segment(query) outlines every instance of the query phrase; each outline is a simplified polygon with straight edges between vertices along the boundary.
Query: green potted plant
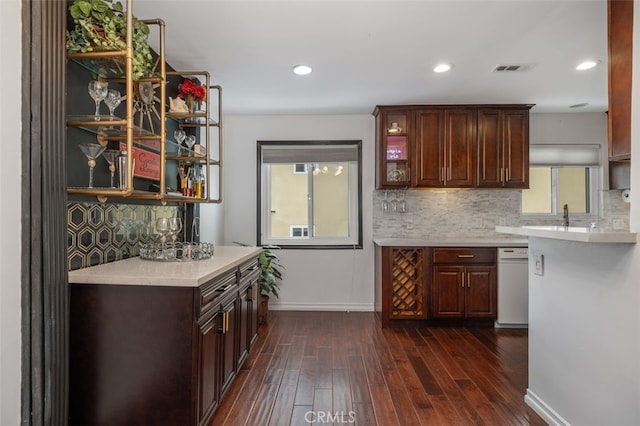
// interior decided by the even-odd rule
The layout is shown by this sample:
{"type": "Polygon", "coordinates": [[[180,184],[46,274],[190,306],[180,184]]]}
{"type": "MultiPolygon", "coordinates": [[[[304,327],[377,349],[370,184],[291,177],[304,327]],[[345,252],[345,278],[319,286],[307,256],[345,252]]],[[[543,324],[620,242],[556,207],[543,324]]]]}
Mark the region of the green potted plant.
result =
{"type": "Polygon", "coordinates": [[[266,324],[268,321],[268,307],[269,295],[273,294],[277,299],[279,296],[278,292],[279,288],[279,284],[282,279],[282,270],[285,269],[280,260],[272,250],[280,248],[277,246],[270,245],[263,246],[259,256],[259,264],[261,271],[259,282],[261,297],[258,314],[259,320],[259,324],[266,324]]]}
{"type": "MultiPolygon", "coordinates": [[[[105,50],[126,50],[127,17],[122,4],[118,1],[112,0],[75,0],[69,5],[69,10],[73,23],[73,27],[67,31],[66,40],[67,52],[72,53],[81,52],[81,53],[105,50]]],[[[132,23],[133,29],[132,39],[133,45],[133,79],[137,80],[153,73],[155,63],[148,43],[149,27],[143,22],[135,18],[132,23]]],[[[125,75],[123,64],[116,64],[118,69],[105,70],[102,61],[98,67],[97,74],[104,74],[111,72],[119,76],[125,75]]],[[[100,61],[92,60],[95,64],[100,61]]]]}

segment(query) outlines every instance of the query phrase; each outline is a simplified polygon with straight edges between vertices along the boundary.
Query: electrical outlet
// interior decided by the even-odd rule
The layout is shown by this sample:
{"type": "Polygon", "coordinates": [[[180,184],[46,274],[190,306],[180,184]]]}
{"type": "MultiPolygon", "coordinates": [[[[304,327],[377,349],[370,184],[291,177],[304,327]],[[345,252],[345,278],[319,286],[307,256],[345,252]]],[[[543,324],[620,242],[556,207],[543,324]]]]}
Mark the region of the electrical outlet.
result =
{"type": "Polygon", "coordinates": [[[407,230],[412,230],[413,228],[413,222],[406,222],[405,225],[407,230]]]}
{"type": "Polygon", "coordinates": [[[544,255],[540,254],[536,254],[538,255],[534,255],[534,274],[541,276],[545,275],[544,274],[544,255]]]}
{"type": "Polygon", "coordinates": [[[624,221],[621,219],[614,219],[613,222],[613,229],[615,230],[619,230],[624,228],[624,221]]]}

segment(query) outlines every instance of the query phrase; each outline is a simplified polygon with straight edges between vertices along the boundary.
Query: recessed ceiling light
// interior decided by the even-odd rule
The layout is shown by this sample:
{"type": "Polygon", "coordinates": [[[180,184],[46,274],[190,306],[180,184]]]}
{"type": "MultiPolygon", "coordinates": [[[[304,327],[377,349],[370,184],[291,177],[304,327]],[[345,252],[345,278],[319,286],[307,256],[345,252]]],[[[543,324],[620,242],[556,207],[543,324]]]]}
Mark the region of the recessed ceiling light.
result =
{"type": "Polygon", "coordinates": [[[312,72],[312,68],[310,66],[306,65],[297,65],[293,67],[293,72],[297,75],[307,75],[311,73],[312,72]]]}
{"type": "Polygon", "coordinates": [[[587,60],[582,62],[576,66],[576,70],[581,70],[579,71],[591,69],[596,66],[600,63],[600,60],[587,60]]]}
{"type": "Polygon", "coordinates": [[[449,71],[453,66],[452,64],[443,63],[436,65],[433,69],[433,71],[437,73],[441,73],[449,71]]]}

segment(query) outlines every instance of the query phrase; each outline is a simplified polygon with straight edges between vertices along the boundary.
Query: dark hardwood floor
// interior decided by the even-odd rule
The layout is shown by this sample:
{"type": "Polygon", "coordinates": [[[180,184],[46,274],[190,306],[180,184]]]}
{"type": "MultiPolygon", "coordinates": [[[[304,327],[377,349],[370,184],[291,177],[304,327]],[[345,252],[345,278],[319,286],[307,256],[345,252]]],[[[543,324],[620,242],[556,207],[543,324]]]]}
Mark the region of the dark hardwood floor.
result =
{"type": "Polygon", "coordinates": [[[527,330],[434,326],[410,326],[382,329],[374,313],[319,312],[295,312],[271,311],[268,326],[260,328],[260,338],[215,415],[213,425],[298,425],[315,424],[400,425],[545,425],[544,421],[523,402],[527,384],[527,330]]]}

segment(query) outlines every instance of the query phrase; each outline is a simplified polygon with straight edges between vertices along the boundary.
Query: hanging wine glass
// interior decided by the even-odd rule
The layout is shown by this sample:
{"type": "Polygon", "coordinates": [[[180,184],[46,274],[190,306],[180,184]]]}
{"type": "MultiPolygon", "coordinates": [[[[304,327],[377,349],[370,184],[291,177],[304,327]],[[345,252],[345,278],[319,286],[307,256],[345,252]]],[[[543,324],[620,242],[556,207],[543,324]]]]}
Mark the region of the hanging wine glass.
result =
{"type": "Polygon", "coordinates": [[[96,106],[94,117],[95,121],[99,121],[100,119],[99,108],[101,100],[102,101],[106,98],[108,91],[108,82],[100,81],[96,80],[92,80],[88,86],[88,90],[91,97],[95,102],[96,106]]]}
{"type": "Polygon", "coordinates": [[[190,152],[191,150],[192,152],[192,147],[194,146],[196,138],[194,135],[190,135],[186,136],[185,142],[190,152]]]}
{"type": "Polygon", "coordinates": [[[383,213],[388,213],[389,209],[389,203],[387,199],[387,191],[384,191],[384,198],[381,203],[381,208],[383,213]]]}
{"type": "Polygon", "coordinates": [[[389,208],[390,212],[394,213],[398,212],[397,211],[398,202],[396,198],[395,192],[392,192],[392,195],[395,197],[389,201],[389,208]]]}
{"type": "Polygon", "coordinates": [[[82,143],[78,145],[81,150],[84,154],[88,160],[89,172],[89,181],[88,188],[93,188],[93,170],[96,164],[96,159],[102,154],[106,147],[98,144],[88,143],[82,143]]]}
{"type": "Polygon", "coordinates": [[[110,89],[112,90],[108,90],[106,97],[104,100],[105,103],[109,109],[110,120],[114,120],[114,112],[116,108],[120,105],[122,99],[120,93],[116,90],[110,89]]]}
{"type": "Polygon", "coordinates": [[[111,188],[115,188],[114,181],[114,177],[116,169],[115,163],[115,159],[116,159],[120,152],[119,150],[112,149],[108,149],[103,152],[103,157],[109,165],[110,177],[110,184],[111,188]]]}
{"type": "Polygon", "coordinates": [[[398,207],[397,205],[398,212],[402,213],[406,213],[407,211],[407,206],[405,198],[405,190],[402,190],[400,193],[400,199],[398,202],[398,207]]]}
{"type": "Polygon", "coordinates": [[[183,130],[174,130],[174,137],[176,140],[178,144],[178,153],[180,156],[181,152],[182,142],[185,140],[186,136],[186,132],[183,130]]]}

